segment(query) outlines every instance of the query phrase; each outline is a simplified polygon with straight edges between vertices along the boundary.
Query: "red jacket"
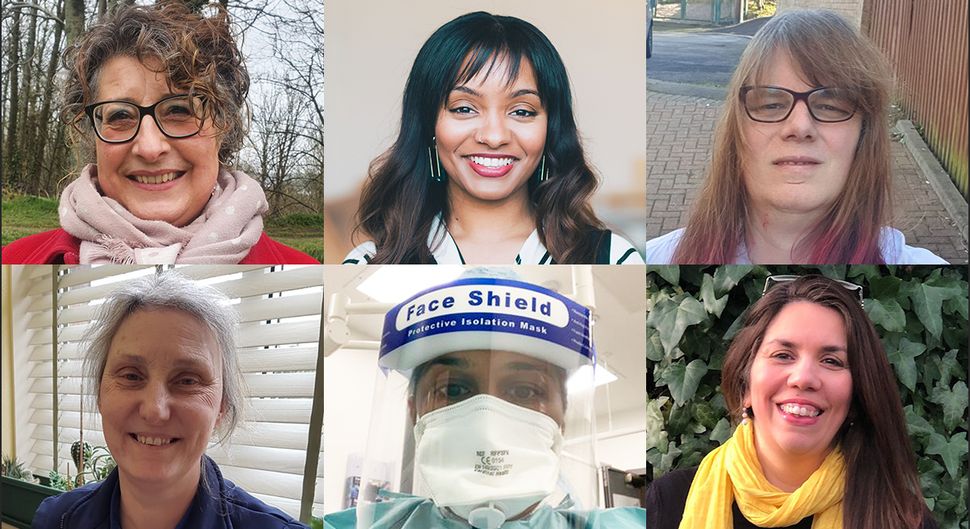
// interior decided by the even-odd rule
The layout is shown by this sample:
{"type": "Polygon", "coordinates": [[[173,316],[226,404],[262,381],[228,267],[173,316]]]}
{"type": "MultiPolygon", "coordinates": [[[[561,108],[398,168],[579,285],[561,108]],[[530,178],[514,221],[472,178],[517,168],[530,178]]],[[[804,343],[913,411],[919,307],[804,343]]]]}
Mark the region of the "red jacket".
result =
{"type": "MultiPolygon", "coordinates": [[[[80,240],[60,228],[19,239],[2,248],[2,264],[79,264],[79,256],[80,240]]],[[[247,256],[237,264],[321,264],[316,260],[304,253],[275,241],[263,232],[247,256]]]]}

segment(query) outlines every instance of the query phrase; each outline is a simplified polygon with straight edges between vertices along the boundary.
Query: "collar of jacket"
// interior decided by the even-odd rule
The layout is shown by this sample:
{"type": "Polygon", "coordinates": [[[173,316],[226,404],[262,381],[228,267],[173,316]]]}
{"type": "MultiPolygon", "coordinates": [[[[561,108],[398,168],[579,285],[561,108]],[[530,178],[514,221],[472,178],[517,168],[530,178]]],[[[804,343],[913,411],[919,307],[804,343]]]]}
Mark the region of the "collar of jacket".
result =
{"type": "MultiPolygon", "coordinates": [[[[194,499],[175,529],[232,529],[228,511],[228,504],[225,500],[225,484],[221,472],[213,461],[207,456],[203,454],[202,467],[209,490],[200,482],[194,499]]],[[[64,514],[61,519],[60,529],[67,529],[77,527],[90,527],[94,529],[122,529],[120,509],[120,486],[117,467],[86,500],[77,503],[64,514]]]]}

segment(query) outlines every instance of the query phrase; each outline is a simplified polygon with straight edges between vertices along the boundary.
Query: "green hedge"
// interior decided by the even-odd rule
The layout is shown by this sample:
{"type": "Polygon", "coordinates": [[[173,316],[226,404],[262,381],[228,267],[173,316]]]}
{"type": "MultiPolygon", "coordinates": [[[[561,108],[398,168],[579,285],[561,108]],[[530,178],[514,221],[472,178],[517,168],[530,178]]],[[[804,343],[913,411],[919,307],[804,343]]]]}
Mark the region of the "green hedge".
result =
{"type": "Polygon", "coordinates": [[[730,437],[732,429],[720,390],[720,369],[729,341],[740,328],[742,312],[761,296],[767,275],[820,273],[864,286],[865,309],[875,325],[897,376],[924,495],[942,529],[968,528],[967,512],[968,489],[966,459],[968,450],[967,429],[968,296],[966,267],[906,267],[846,266],[812,267],[781,266],[771,267],[732,265],[728,266],[647,266],[647,459],[655,478],[673,469],[697,466],[705,454],[730,437]]]}

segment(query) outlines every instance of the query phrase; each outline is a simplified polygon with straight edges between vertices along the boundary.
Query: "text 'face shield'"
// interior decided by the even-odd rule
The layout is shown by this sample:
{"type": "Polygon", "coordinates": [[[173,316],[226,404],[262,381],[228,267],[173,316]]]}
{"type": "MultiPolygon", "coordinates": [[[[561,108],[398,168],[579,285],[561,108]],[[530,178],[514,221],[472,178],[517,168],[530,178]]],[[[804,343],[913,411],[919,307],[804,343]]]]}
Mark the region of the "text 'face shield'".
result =
{"type": "Polygon", "coordinates": [[[357,516],[358,528],[381,528],[390,516],[403,516],[402,504],[413,511],[409,516],[422,515],[478,528],[499,528],[507,520],[526,520],[547,510],[596,503],[597,477],[593,442],[595,430],[593,404],[595,354],[591,345],[589,309],[555,292],[521,281],[492,278],[466,278],[421,292],[393,308],[386,316],[380,355],[375,406],[362,474],[357,516]]]}

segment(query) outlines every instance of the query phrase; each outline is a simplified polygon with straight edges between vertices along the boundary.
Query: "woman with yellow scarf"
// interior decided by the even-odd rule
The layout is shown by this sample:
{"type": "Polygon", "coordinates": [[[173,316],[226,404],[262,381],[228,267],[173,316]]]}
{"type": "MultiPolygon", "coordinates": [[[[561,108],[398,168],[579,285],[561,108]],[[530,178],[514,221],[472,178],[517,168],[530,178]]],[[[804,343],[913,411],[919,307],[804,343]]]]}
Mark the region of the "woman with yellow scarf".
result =
{"type": "Polygon", "coordinates": [[[734,420],[741,422],[730,439],[705,457],[698,468],[673,471],[653,483],[647,494],[647,529],[737,529],[760,528],[817,529],[932,529],[937,527],[922,497],[896,381],[880,340],[863,309],[861,287],[817,276],[789,277],[772,276],[766,281],[765,294],[746,314],[743,327],[727,350],[722,370],[721,391],[734,420]]]}

